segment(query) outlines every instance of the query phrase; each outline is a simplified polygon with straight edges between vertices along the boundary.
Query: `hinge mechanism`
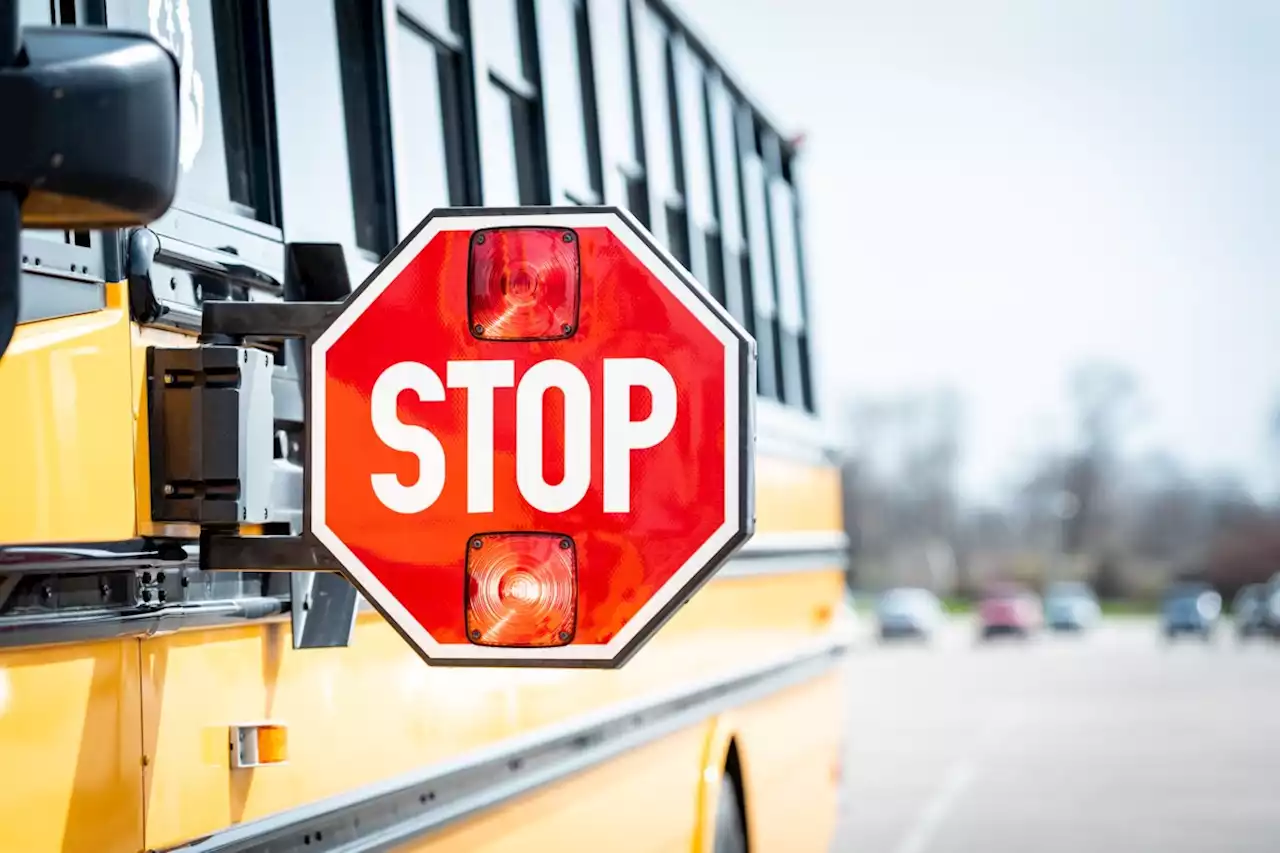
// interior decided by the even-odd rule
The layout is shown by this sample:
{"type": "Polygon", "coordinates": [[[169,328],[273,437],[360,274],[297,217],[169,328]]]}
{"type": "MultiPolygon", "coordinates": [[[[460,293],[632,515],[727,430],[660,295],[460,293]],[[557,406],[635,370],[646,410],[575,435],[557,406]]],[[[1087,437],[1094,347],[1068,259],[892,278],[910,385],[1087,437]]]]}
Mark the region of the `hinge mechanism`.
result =
{"type": "Polygon", "coordinates": [[[310,345],[343,309],[342,303],[262,302],[207,302],[203,309],[200,345],[193,348],[150,348],[148,356],[152,518],[156,521],[200,524],[199,565],[205,571],[291,571],[294,647],[342,646],[348,644],[358,601],[355,589],[337,574],[342,566],[310,532],[310,427],[307,407],[310,345]],[[302,423],[303,497],[301,530],[296,533],[270,515],[273,460],[273,356],[288,338],[301,338],[304,415],[302,423]],[[242,535],[241,526],[255,525],[263,534],[242,535]]]}

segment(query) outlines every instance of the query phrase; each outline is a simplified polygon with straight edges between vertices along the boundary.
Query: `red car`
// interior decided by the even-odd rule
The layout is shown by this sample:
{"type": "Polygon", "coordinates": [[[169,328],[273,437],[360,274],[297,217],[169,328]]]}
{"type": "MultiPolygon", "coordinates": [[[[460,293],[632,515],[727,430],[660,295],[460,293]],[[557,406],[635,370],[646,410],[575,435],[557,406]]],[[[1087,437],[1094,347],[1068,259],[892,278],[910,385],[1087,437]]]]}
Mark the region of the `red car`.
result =
{"type": "Polygon", "coordinates": [[[1031,636],[1043,626],[1043,608],[1039,597],[1029,590],[1015,584],[994,586],[985,593],[978,606],[978,617],[981,637],[985,639],[999,635],[1031,636]]]}

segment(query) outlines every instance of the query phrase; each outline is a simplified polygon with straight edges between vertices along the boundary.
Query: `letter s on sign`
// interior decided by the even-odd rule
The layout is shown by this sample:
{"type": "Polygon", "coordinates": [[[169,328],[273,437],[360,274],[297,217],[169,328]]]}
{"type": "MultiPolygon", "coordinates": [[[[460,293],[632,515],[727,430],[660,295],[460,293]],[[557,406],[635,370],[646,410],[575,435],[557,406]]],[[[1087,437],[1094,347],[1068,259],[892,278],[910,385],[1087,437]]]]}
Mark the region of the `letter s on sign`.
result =
{"type": "Polygon", "coordinates": [[[395,473],[375,473],[370,476],[376,497],[390,510],[403,514],[411,514],[425,511],[439,498],[445,483],[445,455],[441,443],[430,431],[420,426],[406,424],[398,419],[397,402],[401,391],[413,390],[423,402],[439,402],[445,399],[444,387],[438,375],[427,366],[416,362],[400,362],[386,369],[376,381],[371,394],[371,417],[374,430],[380,440],[393,449],[414,454],[419,458],[419,479],[411,485],[402,484],[395,473]]]}

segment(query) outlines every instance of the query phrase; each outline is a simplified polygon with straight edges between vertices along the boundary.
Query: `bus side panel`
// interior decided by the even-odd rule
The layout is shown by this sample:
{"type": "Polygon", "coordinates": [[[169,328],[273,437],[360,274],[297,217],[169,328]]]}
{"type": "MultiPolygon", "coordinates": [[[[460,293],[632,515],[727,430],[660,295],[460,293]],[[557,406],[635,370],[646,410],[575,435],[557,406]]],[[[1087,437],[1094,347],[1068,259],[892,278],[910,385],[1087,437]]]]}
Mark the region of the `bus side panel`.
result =
{"type": "MultiPolygon", "coordinates": [[[[483,746],[624,701],[711,679],[783,659],[831,632],[844,587],[843,566],[834,558],[831,566],[794,572],[727,574],[710,582],[622,671],[596,672],[549,669],[508,670],[428,668],[376,613],[362,613],[350,648],[293,651],[286,622],[187,631],[144,640],[144,734],[153,762],[147,771],[147,844],[155,848],[170,845],[467,754],[483,746]],[[228,726],[275,719],[289,726],[289,764],[232,771],[228,756],[228,726]]],[[[780,462],[762,485],[771,497],[761,527],[785,533],[800,522],[786,514],[788,506],[800,506],[810,528],[830,514],[824,529],[835,529],[839,503],[824,491],[826,470],[780,462]]],[[[774,757],[762,758],[771,779],[774,757]]],[[[828,771],[834,752],[819,758],[828,771]]],[[[811,716],[821,720],[826,710],[813,708],[811,716]]],[[[686,805],[695,814],[696,795],[686,805]]]]}
{"type": "Polygon", "coordinates": [[[233,825],[344,792],[474,750],[507,734],[511,710],[510,673],[500,670],[430,669],[376,613],[361,617],[350,648],[292,650],[288,621],[180,633],[143,640],[143,735],[148,753],[154,757],[145,775],[147,847],[166,847],[233,825]],[[287,726],[288,763],[248,769],[230,768],[229,726],[274,720],[287,726]]]}
{"type": "Polygon", "coordinates": [[[107,309],[87,314],[20,325],[0,365],[0,400],[6,401],[0,427],[0,543],[82,542],[124,540],[134,536],[133,422],[130,399],[130,334],[123,285],[107,286],[107,309]]]}
{"type": "Polygon", "coordinates": [[[471,752],[492,742],[611,705],[777,658],[823,632],[842,579],[837,572],[808,572],[789,576],[732,578],[712,583],[631,664],[618,672],[436,668],[428,667],[376,613],[362,613],[350,648],[293,651],[287,622],[187,631],[143,640],[143,732],[152,761],[146,771],[148,847],[172,845],[247,820],[262,817],[471,752]],[[289,761],[284,765],[232,770],[228,757],[229,725],[275,720],[288,725],[289,761]]]}
{"type": "Polygon", "coordinates": [[[778,457],[756,456],[756,489],[757,533],[781,533],[826,531],[839,532],[843,526],[839,469],[829,465],[810,465],[778,457]]]}
{"type": "Polygon", "coordinates": [[[799,853],[828,851],[837,821],[843,745],[844,679],[839,669],[818,679],[766,698],[731,714],[737,744],[744,778],[749,837],[753,853],[799,853]]]}
{"type": "Polygon", "coordinates": [[[143,536],[169,536],[193,539],[199,538],[199,526],[170,522],[156,522],[151,519],[149,428],[147,362],[147,352],[150,347],[165,348],[193,347],[196,338],[176,332],[139,326],[135,324],[131,328],[131,367],[133,375],[133,391],[130,402],[135,425],[135,466],[138,533],[143,536]]]}
{"type": "Polygon", "coordinates": [[[11,650],[0,653],[0,778],[5,795],[0,800],[0,850],[27,853],[136,853],[143,848],[140,775],[142,763],[139,713],[138,644],[133,639],[88,644],[11,650]]]}
{"type": "Polygon", "coordinates": [[[454,827],[397,849],[398,853],[525,853],[529,851],[636,853],[658,851],[686,851],[695,850],[696,808],[700,761],[712,723],[708,722],[676,733],[622,755],[605,764],[569,778],[454,827]]]}

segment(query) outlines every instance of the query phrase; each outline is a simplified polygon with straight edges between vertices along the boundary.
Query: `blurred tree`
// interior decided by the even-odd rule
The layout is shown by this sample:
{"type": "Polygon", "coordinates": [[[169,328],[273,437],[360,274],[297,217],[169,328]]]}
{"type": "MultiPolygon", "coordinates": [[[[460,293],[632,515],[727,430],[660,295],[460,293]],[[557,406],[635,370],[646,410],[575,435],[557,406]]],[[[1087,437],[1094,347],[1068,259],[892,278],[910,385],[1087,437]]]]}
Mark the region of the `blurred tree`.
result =
{"type": "Polygon", "coordinates": [[[1166,452],[1153,452],[1131,464],[1123,500],[1128,509],[1124,534],[1125,543],[1137,556],[1153,560],[1184,563],[1197,562],[1212,532],[1211,501],[1207,491],[1184,471],[1176,459],[1166,452]]]}
{"type": "Polygon", "coordinates": [[[856,559],[860,567],[881,566],[883,572],[902,571],[904,566],[920,582],[948,573],[954,569],[939,570],[939,566],[954,567],[959,509],[958,478],[961,455],[962,405],[958,394],[948,387],[875,399],[863,399],[852,402],[848,415],[852,440],[843,475],[846,529],[857,548],[856,559]]]}
{"type": "Polygon", "coordinates": [[[1072,499],[1073,512],[1063,517],[1062,546],[1066,553],[1074,554],[1091,551],[1103,544],[1108,532],[1104,503],[1118,464],[1119,449],[1125,432],[1134,425],[1138,412],[1138,387],[1135,377],[1125,368],[1105,362],[1093,362],[1080,365],[1071,372],[1068,383],[1069,395],[1073,407],[1078,435],[1078,448],[1066,461],[1063,476],[1063,489],[1072,499]]]}

